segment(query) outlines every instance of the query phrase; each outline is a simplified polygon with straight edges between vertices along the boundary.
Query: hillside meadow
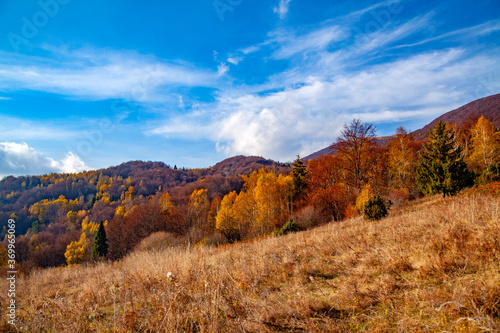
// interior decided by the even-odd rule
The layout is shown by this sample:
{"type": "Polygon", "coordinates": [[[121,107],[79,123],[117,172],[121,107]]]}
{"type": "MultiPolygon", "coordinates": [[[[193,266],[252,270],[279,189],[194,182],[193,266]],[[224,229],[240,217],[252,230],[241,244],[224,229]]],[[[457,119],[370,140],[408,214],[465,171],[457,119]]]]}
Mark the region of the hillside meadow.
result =
{"type": "MultiPolygon", "coordinates": [[[[22,332],[330,332],[350,331],[355,332],[492,332],[500,330],[500,197],[474,194],[443,199],[439,196],[422,199],[391,211],[388,217],[378,222],[368,222],[359,217],[280,237],[271,237],[215,248],[206,247],[190,248],[175,246],[160,250],[136,250],[120,261],[86,266],[54,268],[36,271],[17,280],[17,329],[22,332]]],[[[17,331],[6,323],[4,314],[0,331],[17,331]]],[[[6,308],[6,299],[4,291],[0,298],[2,310],[6,308]]],[[[1,280],[0,290],[8,290],[7,281],[1,280]]]]}

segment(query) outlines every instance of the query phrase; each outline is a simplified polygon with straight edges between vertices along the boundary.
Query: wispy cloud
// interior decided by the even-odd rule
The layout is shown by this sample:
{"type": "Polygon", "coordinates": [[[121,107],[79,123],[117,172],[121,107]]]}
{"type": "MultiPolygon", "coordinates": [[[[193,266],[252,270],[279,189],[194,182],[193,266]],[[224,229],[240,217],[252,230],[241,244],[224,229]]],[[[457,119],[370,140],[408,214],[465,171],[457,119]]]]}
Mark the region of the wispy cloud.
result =
{"type": "Polygon", "coordinates": [[[422,40],[415,43],[399,45],[394,48],[412,47],[425,44],[431,42],[446,39],[452,37],[456,37],[462,40],[464,39],[475,38],[493,33],[493,32],[500,31],[500,20],[493,20],[474,26],[470,27],[452,31],[433,37],[422,40]]]}
{"type": "Polygon", "coordinates": [[[218,67],[217,73],[217,77],[220,77],[224,75],[229,71],[229,67],[223,62],[221,62],[218,67]]]}
{"type": "MultiPolygon", "coordinates": [[[[50,140],[62,142],[77,138],[79,135],[79,131],[74,128],[70,128],[65,124],[50,122],[39,122],[31,121],[15,117],[9,117],[0,115],[0,141],[9,141],[13,140],[17,141],[30,140],[50,140]]],[[[81,120],[78,125],[81,126],[81,120]]]]}
{"type": "Polygon", "coordinates": [[[255,154],[286,160],[292,158],[296,153],[305,154],[310,153],[312,147],[334,139],[335,135],[342,125],[354,116],[368,121],[391,122],[439,115],[462,102],[463,80],[474,80],[478,75],[488,73],[482,64],[490,62],[491,68],[500,68],[500,61],[481,57],[463,59],[459,50],[446,51],[421,55],[389,64],[379,65],[359,73],[341,75],[330,80],[314,80],[296,89],[287,89],[283,91],[263,96],[248,95],[239,98],[222,100],[217,109],[226,111],[223,119],[213,121],[216,129],[211,139],[217,140],[219,148],[229,155],[238,153],[255,154]]]}
{"type": "Polygon", "coordinates": [[[277,59],[288,59],[293,56],[299,54],[303,56],[307,55],[308,52],[315,52],[323,50],[329,46],[333,42],[337,42],[341,40],[345,37],[345,32],[340,26],[328,26],[302,35],[298,35],[292,32],[281,30],[274,31],[270,34],[271,38],[268,42],[270,44],[277,44],[278,48],[273,54],[273,57],[277,59]]]}
{"type": "Polygon", "coordinates": [[[243,57],[228,57],[227,61],[232,64],[234,65],[238,65],[243,59],[243,57]]]}
{"type": "Polygon", "coordinates": [[[427,29],[430,24],[430,19],[434,13],[429,13],[425,15],[416,17],[405,23],[394,26],[390,25],[382,27],[382,26],[377,30],[373,32],[366,32],[357,35],[355,43],[353,44],[344,51],[348,53],[348,56],[352,56],[352,53],[362,54],[366,54],[373,51],[380,52],[384,46],[385,47],[423,30],[427,29]]]}
{"type": "Polygon", "coordinates": [[[216,84],[217,72],[199,68],[184,62],[166,62],[135,54],[124,52],[120,53],[102,50],[61,51],[62,59],[56,63],[33,57],[21,57],[13,62],[10,54],[3,54],[0,61],[0,89],[5,91],[24,89],[60,94],[75,98],[95,100],[114,98],[121,98],[143,102],[162,100],[162,93],[166,90],[181,87],[212,87],[216,84]]]}
{"type": "MultiPolygon", "coordinates": [[[[267,40],[241,50],[245,54],[256,53],[267,59],[286,61],[291,65],[284,71],[270,76],[266,82],[258,86],[244,86],[221,90],[215,103],[201,104],[197,110],[201,116],[196,117],[168,119],[168,125],[156,128],[151,132],[158,135],[186,137],[186,133],[195,132],[200,136],[216,142],[217,149],[227,154],[245,154],[260,155],[281,160],[290,160],[296,154],[306,155],[332,142],[338,134],[343,124],[354,117],[377,123],[423,119],[429,120],[466,102],[482,96],[473,96],[480,78],[492,72],[500,72],[500,59],[494,51],[473,55],[462,47],[432,50],[409,55],[394,56],[387,52],[411,37],[421,39],[432,31],[433,12],[405,20],[393,20],[379,25],[377,29],[362,33],[353,29],[356,20],[343,25],[349,20],[329,21],[311,30],[293,31],[281,28],[270,33],[267,40]],[[387,58],[377,59],[382,53],[387,58]]],[[[374,9],[385,5],[398,4],[400,1],[387,1],[353,13],[350,18],[360,18],[374,9]]],[[[500,78],[496,78],[489,86],[489,90],[500,89],[500,78]]],[[[475,33],[495,28],[494,24],[475,29],[475,33]]],[[[473,31],[455,31],[457,37],[473,31]]]]}
{"type": "MultiPolygon", "coordinates": [[[[233,50],[224,50],[225,54],[214,53],[211,68],[203,68],[181,61],[167,61],[130,52],[88,49],[47,49],[56,59],[0,54],[0,92],[26,89],[60,94],[71,98],[96,100],[111,98],[122,98],[139,102],[155,115],[152,120],[138,127],[144,134],[191,140],[209,140],[221,151],[227,154],[254,154],[281,160],[289,160],[298,153],[305,155],[330,143],[334,140],[343,124],[355,117],[376,123],[431,118],[473,99],[500,91],[500,77],[491,73],[500,73],[499,50],[474,43],[461,43],[464,40],[500,31],[500,21],[496,20],[472,27],[445,32],[435,18],[438,14],[432,11],[413,17],[410,10],[405,11],[408,1],[391,0],[380,2],[325,21],[316,25],[288,27],[285,19],[260,40],[251,45],[233,50]],[[201,98],[189,96],[192,87],[207,87],[212,89],[199,89],[201,98]],[[444,39],[454,40],[453,44],[429,43],[444,39]],[[183,113],[167,112],[169,108],[183,109],[183,113]]],[[[22,130],[11,131],[0,119],[0,141],[20,141],[46,133],[62,136],[49,125],[38,133],[35,124],[26,124],[22,130]]],[[[288,16],[290,0],[276,0],[275,12],[282,20],[288,16]]],[[[61,160],[47,165],[61,167],[66,164],[61,160]]],[[[79,165],[78,160],[68,159],[67,165],[79,165]]]]}
{"type": "Polygon", "coordinates": [[[389,0],[385,1],[379,2],[367,7],[352,12],[342,17],[339,19],[345,22],[353,22],[358,20],[364,15],[377,9],[381,7],[387,7],[391,6],[392,12],[394,13],[400,11],[399,3],[403,2],[405,0],[389,0]]]}
{"type": "Polygon", "coordinates": [[[292,0],[280,0],[279,4],[278,6],[273,8],[273,12],[279,15],[280,19],[284,19],[286,16],[289,10],[289,5],[291,1],[292,0]]]}
{"type": "Polygon", "coordinates": [[[56,160],[46,156],[37,151],[24,142],[19,143],[15,142],[0,142],[0,179],[9,175],[38,175],[53,172],[58,172],[73,173],[93,169],[88,166],[77,156],[70,151],[60,160],[56,160]]]}

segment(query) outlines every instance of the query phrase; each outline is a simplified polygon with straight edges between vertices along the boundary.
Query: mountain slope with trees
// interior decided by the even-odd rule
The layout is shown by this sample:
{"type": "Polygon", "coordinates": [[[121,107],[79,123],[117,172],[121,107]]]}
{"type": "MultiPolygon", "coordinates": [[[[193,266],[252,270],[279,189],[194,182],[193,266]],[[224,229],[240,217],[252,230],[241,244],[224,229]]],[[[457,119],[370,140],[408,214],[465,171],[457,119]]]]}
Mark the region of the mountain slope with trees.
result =
{"type": "MultiPolygon", "coordinates": [[[[500,128],[500,94],[496,94],[473,101],[454,110],[448,112],[435,119],[428,124],[412,133],[417,141],[425,139],[427,132],[440,121],[450,124],[455,124],[459,127],[469,127],[477,121],[482,116],[492,122],[494,127],[500,128]]],[[[326,147],[303,158],[304,162],[331,153],[331,147],[326,147]]],[[[378,138],[378,139],[385,142],[391,138],[389,137],[378,138]]]]}
{"type": "MultiPolygon", "coordinates": [[[[111,168],[72,174],[55,174],[27,177],[9,177],[0,182],[0,218],[15,220],[17,225],[16,258],[26,272],[34,267],[77,265],[99,257],[114,260],[122,258],[153,236],[160,243],[182,243],[187,246],[218,245],[253,239],[282,231],[303,230],[326,223],[362,215],[377,219],[385,215],[388,207],[397,206],[422,196],[440,192],[444,195],[452,195],[471,184],[485,184],[500,180],[500,131],[482,115],[476,122],[460,126],[438,122],[431,130],[427,142],[418,141],[402,128],[386,140],[377,140],[374,125],[355,119],[345,125],[339,136],[331,146],[331,153],[309,161],[306,167],[300,157],[293,163],[283,164],[257,157],[236,156],[206,169],[177,169],[160,162],[130,162],[111,168]],[[92,251],[97,243],[101,250],[92,251]],[[104,242],[102,230],[106,235],[104,242]]],[[[8,246],[5,236],[0,251],[8,246]]],[[[2,237],[8,233],[4,227],[2,237]]]]}

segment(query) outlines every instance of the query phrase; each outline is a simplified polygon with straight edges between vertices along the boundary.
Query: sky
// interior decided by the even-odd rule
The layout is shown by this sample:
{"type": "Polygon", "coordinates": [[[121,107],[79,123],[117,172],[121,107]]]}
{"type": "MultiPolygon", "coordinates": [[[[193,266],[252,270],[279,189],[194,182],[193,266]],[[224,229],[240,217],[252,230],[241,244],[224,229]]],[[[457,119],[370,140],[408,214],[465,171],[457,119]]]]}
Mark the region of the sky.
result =
{"type": "Polygon", "coordinates": [[[355,118],[375,125],[379,136],[393,134],[399,126],[415,131],[442,114],[476,99],[500,92],[500,0],[417,1],[413,0],[363,1],[282,0],[150,0],[141,2],[129,0],[0,0],[0,178],[10,175],[34,175],[52,172],[74,172],[108,167],[132,160],[162,161],[172,166],[207,167],[234,155],[256,155],[284,162],[312,153],[334,142],[344,124],[355,118]]]}

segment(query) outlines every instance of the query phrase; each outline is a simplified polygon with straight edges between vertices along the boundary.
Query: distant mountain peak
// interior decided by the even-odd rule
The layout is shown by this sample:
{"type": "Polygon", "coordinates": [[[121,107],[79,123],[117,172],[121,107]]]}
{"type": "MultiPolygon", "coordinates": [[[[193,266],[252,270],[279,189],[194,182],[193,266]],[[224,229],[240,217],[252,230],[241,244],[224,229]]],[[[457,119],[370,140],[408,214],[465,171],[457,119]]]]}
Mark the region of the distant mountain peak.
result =
{"type": "MultiPolygon", "coordinates": [[[[435,119],[420,129],[412,132],[417,138],[421,138],[440,120],[446,123],[452,124],[456,123],[459,125],[469,120],[476,121],[482,116],[483,116],[493,123],[495,127],[500,128],[500,94],[496,94],[490,96],[478,99],[446,113],[435,119]]],[[[326,147],[303,158],[305,161],[319,157],[330,153],[332,149],[326,147]]],[[[386,140],[389,137],[385,137],[386,140]]]]}

